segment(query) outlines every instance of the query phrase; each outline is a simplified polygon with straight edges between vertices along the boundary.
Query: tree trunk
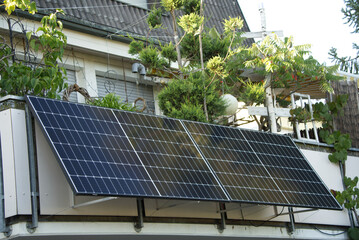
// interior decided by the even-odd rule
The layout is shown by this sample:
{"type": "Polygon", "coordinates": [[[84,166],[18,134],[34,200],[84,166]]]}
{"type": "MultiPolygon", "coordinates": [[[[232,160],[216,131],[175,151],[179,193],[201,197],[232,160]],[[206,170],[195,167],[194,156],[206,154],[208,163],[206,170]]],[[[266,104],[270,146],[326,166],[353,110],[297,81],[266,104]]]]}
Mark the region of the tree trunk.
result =
{"type": "Polygon", "coordinates": [[[266,82],[265,86],[266,96],[266,105],[268,112],[268,124],[272,133],[276,133],[277,132],[277,128],[275,114],[273,102],[272,91],[270,84],[271,86],[271,75],[269,74],[267,74],[265,78],[266,82]]]}
{"type": "Polygon", "coordinates": [[[173,27],[173,35],[175,43],[176,50],[177,54],[177,58],[178,66],[180,73],[181,78],[183,78],[183,76],[181,72],[182,70],[182,62],[180,50],[179,41],[177,26],[176,20],[175,9],[171,10],[172,21],[173,27]]]}
{"type": "MultiPolygon", "coordinates": [[[[200,55],[201,67],[202,75],[204,78],[204,63],[203,54],[202,39],[203,24],[204,24],[203,22],[202,25],[200,26],[199,39],[200,55]]],[[[204,95],[204,110],[207,122],[209,119],[207,107],[206,96],[206,90],[205,79],[203,79],[204,95]]],[[[203,0],[201,0],[200,11],[200,16],[203,16],[203,0]]]]}

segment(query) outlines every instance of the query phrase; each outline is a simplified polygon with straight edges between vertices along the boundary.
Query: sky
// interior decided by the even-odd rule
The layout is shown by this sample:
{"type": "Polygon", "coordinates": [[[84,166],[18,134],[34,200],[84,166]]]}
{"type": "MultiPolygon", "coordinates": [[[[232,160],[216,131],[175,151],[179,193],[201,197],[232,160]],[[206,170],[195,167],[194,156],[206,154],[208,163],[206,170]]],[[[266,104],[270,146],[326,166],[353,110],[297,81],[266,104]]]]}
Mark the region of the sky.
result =
{"type": "Polygon", "coordinates": [[[346,24],[341,11],[342,8],[345,7],[344,0],[238,0],[243,13],[251,31],[254,32],[261,30],[261,19],[259,11],[259,7],[262,2],[265,9],[266,19],[267,31],[273,31],[282,30],[285,37],[294,36],[294,45],[311,44],[311,49],[313,57],[321,63],[326,63],[326,65],[332,65],[328,53],[331,47],[337,48],[339,55],[355,55],[356,52],[352,49],[352,43],[359,43],[359,34],[351,34],[353,28],[346,24]]]}

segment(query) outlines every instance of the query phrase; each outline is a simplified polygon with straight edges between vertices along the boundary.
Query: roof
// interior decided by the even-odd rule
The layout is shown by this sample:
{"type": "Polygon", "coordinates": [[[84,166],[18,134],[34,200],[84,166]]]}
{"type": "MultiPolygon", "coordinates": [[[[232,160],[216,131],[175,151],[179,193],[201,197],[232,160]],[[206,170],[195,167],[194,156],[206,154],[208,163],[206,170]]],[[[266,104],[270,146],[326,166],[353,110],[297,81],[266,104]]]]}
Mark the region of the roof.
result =
{"type": "MultiPolygon", "coordinates": [[[[149,10],[146,8],[142,8],[135,6],[116,0],[68,0],[64,1],[52,0],[36,0],[37,7],[40,12],[48,12],[58,8],[63,9],[66,15],[63,18],[65,27],[67,22],[78,26],[82,25],[96,29],[105,29],[111,34],[115,33],[124,35],[129,34],[135,37],[138,36],[142,37],[148,35],[148,26],[146,20],[149,10]]],[[[240,16],[244,20],[243,14],[237,1],[235,0],[204,0],[205,8],[204,14],[207,18],[206,27],[215,27],[219,32],[223,32],[222,24],[224,19],[240,16]]],[[[151,31],[150,36],[163,41],[171,41],[172,37],[167,34],[173,29],[171,21],[171,16],[168,14],[163,14],[163,24],[164,28],[169,30],[158,29],[151,31]]],[[[244,23],[243,31],[248,32],[249,28],[245,20],[244,23]]],[[[254,39],[246,39],[244,43],[249,45],[253,43],[254,39]]],[[[160,0],[148,0],[148,6],[160,0]]]]}

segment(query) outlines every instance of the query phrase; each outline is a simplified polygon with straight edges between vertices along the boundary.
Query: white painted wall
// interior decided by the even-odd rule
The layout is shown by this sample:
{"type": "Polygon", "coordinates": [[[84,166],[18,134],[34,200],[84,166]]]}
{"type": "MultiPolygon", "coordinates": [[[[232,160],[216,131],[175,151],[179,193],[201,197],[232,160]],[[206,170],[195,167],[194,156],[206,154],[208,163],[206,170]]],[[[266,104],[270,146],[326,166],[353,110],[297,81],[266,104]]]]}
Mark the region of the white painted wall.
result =
{"type": "Polygon", "coordinates": [[[0,128],[2,157],[3,169],[4,192],[5,212],[5,216],[9,217],[17,215],[24,215],[31,214],[31,200],[29,177],[29,172],[28,153],[26,131],[25,113],[23,110],[13,109],[9,109],[0,112],[0,128]]]}

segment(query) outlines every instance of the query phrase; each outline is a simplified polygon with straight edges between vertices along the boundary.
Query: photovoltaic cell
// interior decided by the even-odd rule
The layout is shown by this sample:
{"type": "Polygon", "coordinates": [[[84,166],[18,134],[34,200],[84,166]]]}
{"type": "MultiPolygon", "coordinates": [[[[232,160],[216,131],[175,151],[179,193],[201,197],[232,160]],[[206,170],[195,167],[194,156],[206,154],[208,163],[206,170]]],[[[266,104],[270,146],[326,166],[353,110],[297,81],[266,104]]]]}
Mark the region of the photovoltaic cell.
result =
{"type": "Polygon", "coordinates": [[[29,96],[27,96],[28,103],[43,129],[73,189],[77,194],[146,197],[218,201],[226,201],[332,209],[342,209],[297,147],[289,137],[281,135],[181,120],[97,107],[29,96]]]}
{"type": "Polygon", "coordinates": [[[195,141],[229,195],[232,201],[285,205],[304,207],[341,209],[340,206],[317,175],[300,151],[288,136],[267,133],[195,122],[184,121],[184,124],[195,141]]]}

